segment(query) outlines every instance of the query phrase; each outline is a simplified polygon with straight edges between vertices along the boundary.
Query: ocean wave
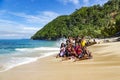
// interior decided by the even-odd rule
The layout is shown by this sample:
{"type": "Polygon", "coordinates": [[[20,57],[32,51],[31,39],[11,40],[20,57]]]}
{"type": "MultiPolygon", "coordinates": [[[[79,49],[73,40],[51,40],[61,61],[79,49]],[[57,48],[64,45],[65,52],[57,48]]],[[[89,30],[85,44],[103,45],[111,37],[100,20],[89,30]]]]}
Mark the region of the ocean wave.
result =
{"type": "Polygon", "coordinates": [[[51,51],[55,50],[59,50],[59,48],[51,47],[41,47],[37,48],[17,48],[14,50],[19,51],[33,51],[38,50],[36,51],[40,50],[44,51],[48,51],[53,50],[51,51]]]}
{"type": "Polygon", "coordinates": [[[0,72],[6,71],[17,66],[25,64],[36,61],[37,59],[46,57],[51,55],[56,54],[59,52],[60,43],[62,42],[61,40],[56,42],[55,40],[55,42],[51,41],[39,41],[31,40],[33,41],[29,40],[6,40],[8,41],[2,40],[2,42],[0,42],[1,46],[0,47],[1,48],[0,51],[0,72]],[[58,47],[55,45],[59,45],[58,47]],[[3,43],[4,41],[4,45],[3,43]],[[10,44],[7,44],[8,43],[10,44]]]}
{"type": "MultiPolygon", "coordinates": [[[[37,49],[42,50],[46,50],[48,51],[44,53],[37,51],[39,52],[30,53],[32,54],[28,53],[27,55],[25,54],[18,55],[17,53],[15,57],[15,55],[13,56],[6,57],[10,59],[6,61],[8,62],[3,62],[5,63],[1,65],[0,68],[0,72],[3,72],[13,68],[17,66],[24,65],[22,64],[27,64],[33,62],[34,62],[39,59],[42,58],[52,55],[59,53],[58,52],[58,48],[52,48],[46,47],[46,49],[43,47],[39,48],[34,48],[34,50],[39,50],[37,49]],[[37,55],[40,54],[39,56],[37,55]],[[37,56],[32,56],[35,55],[37,56]],[[54,50],[56,51],[53,51],[54,50]]],[[[22,51],[30,50],[28,48],[24,49],[25,48],[21,49],[17,49],[18,51],[21,50],[19,51],[23,50],[22,51]]],[[[4,59],[6,58],[5,56],[4,59]]]]}
{"type": "Polygon", "coordinates": [[[3,64],[0,68],[0,72],[3,72],[13,68],[17,66],[18,66],[32,62],[36,61],[38,58],[34,58],[24,57],[17,58],[19,57],[16,58],[14,57],[10,59],[7,63],[3,64]]]}
{"type": "Polygon", "coordinates": [[[66,43],[66,38],[61,38],[57,40],[55,46],[60,47],[61,43],[66,43]]]}

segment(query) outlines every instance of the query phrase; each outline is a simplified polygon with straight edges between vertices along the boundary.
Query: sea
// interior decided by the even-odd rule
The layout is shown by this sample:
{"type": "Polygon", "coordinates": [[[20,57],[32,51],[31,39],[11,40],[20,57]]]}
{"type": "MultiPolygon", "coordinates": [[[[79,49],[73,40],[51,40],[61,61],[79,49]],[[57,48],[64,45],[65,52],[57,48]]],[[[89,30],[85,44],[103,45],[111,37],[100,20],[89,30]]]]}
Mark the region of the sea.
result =
{"type": "Polygon", "coordinates": [[[1,39],[0,42],[0,72],[6,71],[17,66],[18,66],[32,62],[33,62],[41,58],[42,58],[55,54],[59,53],[59,48],[62,41],[63,43],[63,39],[61,40],[54,41],[40,40],[23,39],[9,39],[11,40],[5,39],[1,39]]]}

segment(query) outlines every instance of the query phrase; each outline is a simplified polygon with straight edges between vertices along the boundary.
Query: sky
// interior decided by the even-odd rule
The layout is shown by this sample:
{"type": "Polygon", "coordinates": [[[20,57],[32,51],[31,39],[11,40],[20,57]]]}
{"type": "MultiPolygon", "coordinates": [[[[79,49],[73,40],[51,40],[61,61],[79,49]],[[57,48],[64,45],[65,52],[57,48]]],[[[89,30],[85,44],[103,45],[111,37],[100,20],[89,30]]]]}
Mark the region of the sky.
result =
{"type": "Polygon", "coordinates": [[[85,6],[90,6],[98,4],[102,5],[108,1],[109,0],[0,0],[0,39],[28,39],[33,35],[39,30],[42,28],[51,21],[57,17],[61,15],[68,15],[74,12],[75,10],[85,6]]]}

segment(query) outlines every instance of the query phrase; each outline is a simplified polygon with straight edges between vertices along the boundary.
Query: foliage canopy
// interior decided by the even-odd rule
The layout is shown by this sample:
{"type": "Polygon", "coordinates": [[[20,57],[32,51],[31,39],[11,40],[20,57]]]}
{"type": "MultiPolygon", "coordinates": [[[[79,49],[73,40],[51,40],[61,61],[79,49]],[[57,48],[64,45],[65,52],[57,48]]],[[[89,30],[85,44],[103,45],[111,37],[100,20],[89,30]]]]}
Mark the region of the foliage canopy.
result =
{"type": "Polygon", "coordinates": [[[76,9],[73,13],[69,15],[65,15],[59,16],[55,19],[47,24],[40,30],[34,34],[31,38],[34,39],[40,39],[55,40],[62,37],[66,37],[71,36],[76,37],[78,35],[82,35],[94,37],[109,37],[120,31],[120,0],[109,0],[108,2],[101,6],[100,5],[96,5],[89,7],[83,7],[79,9],[76,9]]]}

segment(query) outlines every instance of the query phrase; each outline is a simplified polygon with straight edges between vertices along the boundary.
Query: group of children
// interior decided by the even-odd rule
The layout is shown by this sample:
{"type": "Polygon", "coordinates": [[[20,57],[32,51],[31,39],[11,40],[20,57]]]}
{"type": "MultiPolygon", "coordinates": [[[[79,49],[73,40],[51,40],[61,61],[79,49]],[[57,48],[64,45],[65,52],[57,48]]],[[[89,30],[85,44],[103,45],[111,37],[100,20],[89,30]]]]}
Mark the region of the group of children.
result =
{"type": "Polygon", "coordinates": [[[88,59],[92,58],[91,52],[87,49],[86,44],[86,42],[85,37],[79,38],[81,37],[77,37],[75,38],[69,37],[66,41],[66,43],[61,43],[60,49],[60,53],[55,57],[62,57],[68,59],[72,58],[73,59],[76,61],[78,59],[79,60],[85,58],[83,59],[88,59]]]}

